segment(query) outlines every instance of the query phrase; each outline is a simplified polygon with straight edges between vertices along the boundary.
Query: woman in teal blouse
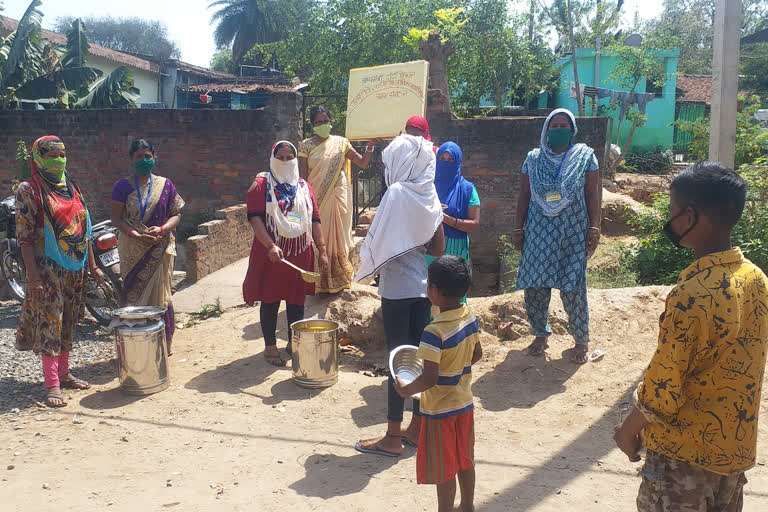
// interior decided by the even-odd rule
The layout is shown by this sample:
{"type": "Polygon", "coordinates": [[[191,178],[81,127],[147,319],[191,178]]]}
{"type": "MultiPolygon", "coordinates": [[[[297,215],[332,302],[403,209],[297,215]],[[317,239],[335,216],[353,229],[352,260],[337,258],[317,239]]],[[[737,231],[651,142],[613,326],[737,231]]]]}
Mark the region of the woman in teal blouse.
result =
{"type": "MultiPolygon", "coordinates": [[[[435,186],[444,210],[443,220],[446,243],[445,254],[457,255],[462,257],[471,264],[469,234],[476,231],[479,227],[480,217],[480,200],[476,189],[473,184],[463,178],[461,174],[462,152],[458,145],[452,142],[446,142],[438,148],[435,178],[435,186]]],[[[436,259],[427,255],[427,265],[436,259]]],[[[464,296],[461,302],[467,302],[464,296]]]]}

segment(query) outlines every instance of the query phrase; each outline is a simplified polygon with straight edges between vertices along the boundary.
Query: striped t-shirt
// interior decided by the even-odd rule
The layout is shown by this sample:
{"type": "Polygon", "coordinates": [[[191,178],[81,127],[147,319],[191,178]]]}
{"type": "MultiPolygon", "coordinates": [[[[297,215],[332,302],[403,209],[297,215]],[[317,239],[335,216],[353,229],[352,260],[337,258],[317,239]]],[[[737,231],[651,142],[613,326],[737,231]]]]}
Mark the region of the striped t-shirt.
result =
{"type": "Polygon", "coordinates": [[[471,374],[472,358],[475,346],[479,341],[479,328],[477,320],[466,304],[459,308],[440,313],[425,329],[422,335],[418,351],[418,357],[439,364],[439,377],[436,385],[421,394],[420,413],[424,416],[434,418],[444,418],[460,414],[473,409],[473,398],[471,390],[471,374]]]}

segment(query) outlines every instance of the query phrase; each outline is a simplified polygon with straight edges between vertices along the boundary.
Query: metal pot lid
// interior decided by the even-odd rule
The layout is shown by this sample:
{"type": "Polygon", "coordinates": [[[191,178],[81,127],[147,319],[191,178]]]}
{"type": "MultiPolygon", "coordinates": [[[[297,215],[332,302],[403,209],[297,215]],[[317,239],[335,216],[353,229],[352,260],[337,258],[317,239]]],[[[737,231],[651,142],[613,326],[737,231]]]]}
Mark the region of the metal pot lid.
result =
{"type": "Polygon", "coordinates": [[[113,310],[111,314],[115,318],[128,320],[147,319],[156,318],[162,315],[166,312],[165,308],[154,306],[131,306],[113,310]]]}

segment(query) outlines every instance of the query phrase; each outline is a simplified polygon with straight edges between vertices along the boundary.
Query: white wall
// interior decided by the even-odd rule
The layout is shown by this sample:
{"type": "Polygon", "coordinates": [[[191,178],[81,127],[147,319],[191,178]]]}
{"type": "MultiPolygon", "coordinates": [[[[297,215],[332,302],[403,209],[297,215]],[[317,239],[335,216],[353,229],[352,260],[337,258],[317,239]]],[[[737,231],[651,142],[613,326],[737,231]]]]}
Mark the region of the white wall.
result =
{"type": "MultiPolygon", "coordinates": [[[[128,66],[133,75],[134,84],[140,91],[140,98],[136,104],[158,102],[158,85],[159,75],[153,72],[128,66]]],[[[116,69],[122,66],[122,64],[109,60],[99,56],[91,55],[88,58],[87,65],[100,70],[106,75],[112,72],[116,69]]]]}

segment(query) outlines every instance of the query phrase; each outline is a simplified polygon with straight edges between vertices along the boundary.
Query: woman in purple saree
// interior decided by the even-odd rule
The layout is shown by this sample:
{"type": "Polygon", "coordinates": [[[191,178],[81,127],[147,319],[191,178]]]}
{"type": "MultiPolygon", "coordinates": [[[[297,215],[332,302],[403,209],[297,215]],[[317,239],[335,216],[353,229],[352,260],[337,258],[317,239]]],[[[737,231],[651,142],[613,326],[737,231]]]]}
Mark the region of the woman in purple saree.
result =
{"type": "Polygon", "coordinates": [[[111,214],[112,222],[120,231],[119,246],[121,274],[123,278],[123,302],[125,306],[157,306],[167,308],[164,316],[168,353],[171,354],[171,343],[175,328],[174,310],[171,300],[171,285],[176,251],[175,230],[179,223],[184,203],[170,179],[151,174],[156,160],[152,144],[142,139],[132,142],[129,154],[136,173],[130,178],[118,180],[113,189],[111,214]]]}

